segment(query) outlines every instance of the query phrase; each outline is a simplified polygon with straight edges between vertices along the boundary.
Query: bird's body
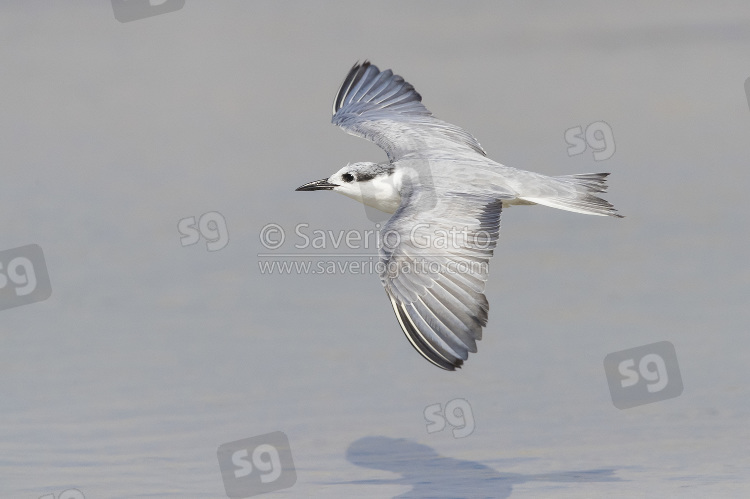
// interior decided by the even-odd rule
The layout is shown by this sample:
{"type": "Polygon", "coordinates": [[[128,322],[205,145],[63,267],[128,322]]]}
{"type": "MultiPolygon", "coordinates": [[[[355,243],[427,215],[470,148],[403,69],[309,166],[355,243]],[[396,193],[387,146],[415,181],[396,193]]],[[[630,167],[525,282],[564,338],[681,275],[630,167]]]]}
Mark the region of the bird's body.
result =
{"type": "Polygon", "coordinates": [[[606,173],[587,174],[553,177],[504,166],[488,158],[476,139],[463,129],[435,118],[421,103],[421,96],[400,77],[366,62],[352,68],[334,100],[333,122],[349,133],[369,139],[385,150],[389,158],[389,163],[356,163],[346,166],[328,178],[303,185],[297,190],[333,190],[392,215],[383,229],[383,247],[379,250],[383,270],[380,276],[400,324],[410,342],[428,360],[442,369],[454,370],[474,351],[487,321],[488,303],[483,293],[488,271],[488,263],[497,241],[502,208],[516,204],[539,204],[585,214],[618,216],[611,204],[593,194],[606,191],[606,173]],[[450,244],[438,244],[446,233],[451,233],[450,244]]]}

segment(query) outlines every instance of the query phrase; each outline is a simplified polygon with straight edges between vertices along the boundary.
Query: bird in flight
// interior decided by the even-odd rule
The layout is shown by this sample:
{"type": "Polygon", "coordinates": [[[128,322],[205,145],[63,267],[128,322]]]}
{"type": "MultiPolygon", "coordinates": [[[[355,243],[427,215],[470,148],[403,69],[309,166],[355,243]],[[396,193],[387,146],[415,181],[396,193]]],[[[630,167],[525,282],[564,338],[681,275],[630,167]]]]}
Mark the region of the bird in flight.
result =
{"type": "Polygon", "coordinates": [[[366,60],[352,67],[334,98],[332,122],[350,134],[371,140],[387,153],[387,163],[360,162],[347,165],[329,177],[301,185],[297,191],[332,190],[392,215],[382,229],[378,272],[401,328],[413,347],[431,363],[445,370],[456,370],[473,353],[487,323],[489,306],[484,292],[489,262],[498,239],[501,211],[508,206],[537,204],[583,214],[621,217],[611,204],[595,195],[606,191],[606,172],[552,177],[505,166],[490,159],[476,139],[462,128],[438,119],[422,104],[420,95],[413,86],[390,70],[382,71],[366,60]]]}

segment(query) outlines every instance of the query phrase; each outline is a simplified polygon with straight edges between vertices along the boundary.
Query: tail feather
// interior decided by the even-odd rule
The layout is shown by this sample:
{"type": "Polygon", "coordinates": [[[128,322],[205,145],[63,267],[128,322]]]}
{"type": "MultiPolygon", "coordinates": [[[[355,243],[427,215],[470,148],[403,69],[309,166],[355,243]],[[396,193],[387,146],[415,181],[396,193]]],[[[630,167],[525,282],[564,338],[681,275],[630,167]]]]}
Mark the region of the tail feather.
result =
{"type": "Polygon", "coordinates": [[[606,178],[610,173],[589,173],[581,174],[550,177],[559,183],[560,188],[558,195],[549,197],[521,197],[527,201],[564,210],[580,213],[604,216],[612,216],[622,218],[623,216],[616,213],[614,206],[605,200],[592,194],[607,192],[606,178]]]}
{"type": "Polygon", "coordinates": [[[554,178],[562,181],[572,183],[586,188],[590,192],[606,192],[608,186],[606,183],[606,179],[611,173],[588,173],[586,174],[581,174],[558,176],[554,178]]]}

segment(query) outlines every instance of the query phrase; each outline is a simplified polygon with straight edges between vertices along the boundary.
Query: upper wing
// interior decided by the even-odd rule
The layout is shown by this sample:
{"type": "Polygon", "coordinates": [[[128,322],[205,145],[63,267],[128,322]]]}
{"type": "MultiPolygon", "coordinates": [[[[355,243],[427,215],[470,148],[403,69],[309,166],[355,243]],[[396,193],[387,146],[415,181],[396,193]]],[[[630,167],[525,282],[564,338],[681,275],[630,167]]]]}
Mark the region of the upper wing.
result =
{"type": "Polygon", "coordinates": [[[421,102],[421,98],[412,85],[390,70],[381,72],[377,67],[366,61],[354,65],[341,86],[334,100],[332,122],[352,135],[363,137],[374,142],[385,151],[392,162],[406,155],[425,150],[470,151],[484,156],[485,152],[475,138],[461,128],[433,117],[421,102]]]}
{"type": "Polygon", "coordinates": [[[454,370],[466,360],[469,352],[477,352],[476,341],[482,338],[482,329],[487,323],[489,304],[483,292],[488,273],[488,264],[498,239],[502,200],[457,192],[441,192],[441,196],[435,196],[434,190],[417,187],[403,194],[402,204],[383,229],[380,253],[382,281],[403,331],[416,350],[429,361],[445,370],[454,370]]]}

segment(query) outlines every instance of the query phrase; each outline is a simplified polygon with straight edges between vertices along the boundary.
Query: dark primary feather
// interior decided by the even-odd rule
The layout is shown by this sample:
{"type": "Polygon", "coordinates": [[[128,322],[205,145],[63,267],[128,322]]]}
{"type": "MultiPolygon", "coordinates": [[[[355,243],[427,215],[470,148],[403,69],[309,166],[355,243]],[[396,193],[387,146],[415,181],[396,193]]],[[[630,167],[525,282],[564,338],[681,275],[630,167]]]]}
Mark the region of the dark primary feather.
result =
{"type": "Polygon", "coordinates": [[[459,127],[435,118],[421,102],[421,96],[412,85],[390,70],[382,71],[367,61],[362,64],[355,64],[349,72],[334,98],[332,122],[349,133],[372,141],[385,150],[392,162],[406,155],[428,151],[432,153],[442,150],[471,152],[484,156],[485,152],[473,136],[459,127]]]}
{"type": "Polygon", "coordinates": [[[340,110],[347,106],[347,113],[363,113],[367,111],[386,109],[390,107],[402,114],[421,115],[428,116],[432,114],[421,104],[421,95],[407,82],[401,77],[388,70],[382,72],[367,60],[362,64],[355,64],[340,87],[334,100],[333,113],[334,115],[340,110]]]}
{"type": "Polygon", "coordinates": [[[482,328],[486,325],[489,305],[483,292],[490,260],[498,238],[502,201],[459,193],[446,193],[437,200],[428,199],[435,194],[418,189],[405,194],[405,201],[382,230],[396,232],[399,242],[395,247],[381,246],[382,281],[403,331],[416,350],[429,361],[445,370],[453,370],[461,366],[470,353],[477,351],[476,341],[482,338],[482,328]],[[434,242],[437,232],[458,228],[456,243],[447,248],[423,247],[430,236],[434,242]],[[429,224],[426,234],[414,234],[413,229],[419,224],[429,224]],[[459,264],[469,266],[458,272],[459,264]],[[422,262],[427,263],[427,273],[422,262]]]}

